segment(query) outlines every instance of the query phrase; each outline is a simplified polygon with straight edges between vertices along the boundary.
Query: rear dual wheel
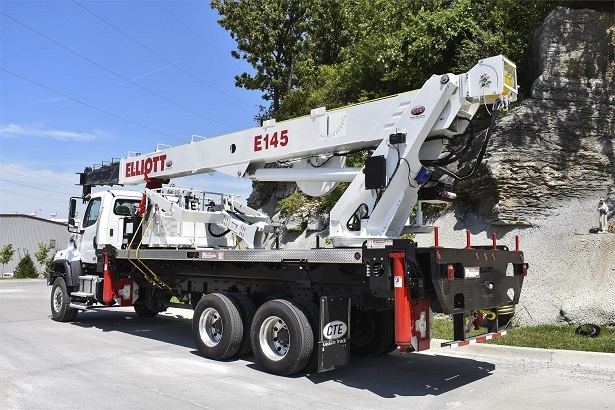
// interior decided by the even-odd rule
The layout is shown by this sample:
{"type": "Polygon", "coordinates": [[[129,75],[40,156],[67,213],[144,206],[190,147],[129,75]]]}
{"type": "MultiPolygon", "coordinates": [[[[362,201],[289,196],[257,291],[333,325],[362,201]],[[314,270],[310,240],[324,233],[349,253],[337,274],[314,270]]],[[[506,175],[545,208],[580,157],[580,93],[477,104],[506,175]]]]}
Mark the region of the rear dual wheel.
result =
{"type": "Polygon", "coordinates": [[[199,351],[206,358],[217,360],[221,360],[233,357],[240,357],[250,353],[250,327],[256,308],[250,298],[245,295],[236,293],[213,293],[205,296],[197,303],[192,320],[193,335],[199,351]]]}
{"type": "Polygon", "coordinates": [[[375,357],[393,351],[396,347],[394,343],[394,328],[393,317],[389,311],[369,310],[358,309],[353,307],[351,311],[351,334],[350,341],[352,354],[363,357],[375,357]]]}
{"type": "Polygon", "coordinates": [[[250,298],[242,294],[229,294],[215,293],[204,296],[196,306],[192,322],[193,334],[199,352],[206,358],[217,360],[248,354],[251,349],[257,361],[270,373],[281,375],[288,375],[301,371],[309,364],[313,366],[315,362],[314,342],[315,338],[311,324],[317,317],[317,306],[311,302],[298,302],[279,299],[266,302],[257,311],[250,298]]]}
{"type": "Polygon", "coordinates": [[[298,304],[292,301],[277,299],[265,303],[257,311],[251,326],[251,341],[253,353],[257,361],[271,373],[279,375],[289,375],[303,370],[307,365],[313,353],[314,339],[312,328],[306,315],[298,304]]]}

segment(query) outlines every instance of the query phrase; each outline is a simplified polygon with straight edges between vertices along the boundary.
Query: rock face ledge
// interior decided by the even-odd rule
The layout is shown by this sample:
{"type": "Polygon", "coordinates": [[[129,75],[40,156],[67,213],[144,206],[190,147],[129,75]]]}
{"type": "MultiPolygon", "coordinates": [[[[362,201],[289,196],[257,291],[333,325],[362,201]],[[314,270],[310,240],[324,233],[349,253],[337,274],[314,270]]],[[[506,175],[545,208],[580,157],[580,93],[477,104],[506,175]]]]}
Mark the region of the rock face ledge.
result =
{"type": "MultiPolygon", "coordinates": [[[[515,235],[519,235],[526,260],[530,265],[514,320],[526,325],[567,323],[571,324],[590,323],[615,325],[615,20],[614,13],[556,8],[536,32],[533,49],[537,70],[530,97],[500,119],[487,151],[486,160],[475,177],[456,186],[459,198],[466,201],[450,209],[433,224],[441,227],[441,246],[464,247],[464,236],[461,230],[470,229],[473,243],[488,244],[492,232],[497,233],[498,243],[514,247],[515,235]],[[598,226],[598,197],[606,198],[609,209],[609,234],[592,234],[590,229],[598,226]]],[[[419,235],[418,242],[431,244],[432,238],[419,235]]]]}
{"type": "Polygon", "coordinates": [[[594,198],[607,197],[611,211],[609,220],[615,215],[615,23],[613,14],[584,9],[576,10],[560,7],[551,12],[537,31],[533,46],[534,57],[537,67],[536,77],[531,90],[531,97],[500,119],[487,151],[486,161],[478,177],[458,186],[456,191],[475,204],[488,204],[485,215],[493,225],[529,225],[533,217],[547,215],[563,201],[573,198],[594,198]]]}

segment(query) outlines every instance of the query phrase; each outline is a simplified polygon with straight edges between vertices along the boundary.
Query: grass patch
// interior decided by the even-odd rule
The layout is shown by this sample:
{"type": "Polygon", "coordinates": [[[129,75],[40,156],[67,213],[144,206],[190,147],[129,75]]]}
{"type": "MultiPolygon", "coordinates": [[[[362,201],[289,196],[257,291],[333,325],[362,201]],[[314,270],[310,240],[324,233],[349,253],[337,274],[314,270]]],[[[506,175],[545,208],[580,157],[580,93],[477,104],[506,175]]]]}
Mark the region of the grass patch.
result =
{"type": "Polygon", "coordinates": [[[599,336],[595,338],[580,336],[575,333],[576,326],[570,326],[545,325],[533,327],[520,327],[511,332],[505,337],[491,341],[488,343],[501,345],[531,347],[550,349],[560,349],[584,351],[596,352],[615,353],[615,329],[604,326],[602,326],[599,336]]]}
{"type": "MultiPolygon", "coordinates": [[[[596,352],[615,353],[615,328],[605,326],[601,326],[601,330],[599,336],[595,338],[580,336],[575,333],[576,326],[541,325],[543,326],[537,326],[517,327],[504,337],[485,342],[491,344],[522,347],[528,347],[548,349],[559,349],[596,352]]],[[[452,340],[453,336],[453,324],[452,320],[446,319],[438,319],[434,318],[432,324],[434,331],[434,337],[441,339],[452,340]]],[[[472,330],[469,337],[480,335],[485,333],[485,329],[483,327],[478,331],[472,330]]]]}
{"type": "MultiPolygon", "coordinates": [[[[453,340],[453,321],[449,319],[434,318],[432,321],[432,325],[434,332],[434,338],[449,340],[453,340]]],[[[465,337],[472,337],[484,334],[486,333],[486,329],[482,328],[476,331],[472,326],[471,332],[465,337]]]]}

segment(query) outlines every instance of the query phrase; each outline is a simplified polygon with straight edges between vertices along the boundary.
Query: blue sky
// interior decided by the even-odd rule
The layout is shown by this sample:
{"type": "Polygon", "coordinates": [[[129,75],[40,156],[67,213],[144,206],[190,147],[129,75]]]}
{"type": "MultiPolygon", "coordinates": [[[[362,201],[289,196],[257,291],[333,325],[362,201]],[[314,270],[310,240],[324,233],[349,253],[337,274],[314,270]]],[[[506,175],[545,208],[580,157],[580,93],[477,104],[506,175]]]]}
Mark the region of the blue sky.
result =
{"type": "MultiPolygon", "coordinates": [[[[0,130],[0,213],[32,213],[46,218],[55,211],[58,218],[66,218],[68,197],[81,195],[76,173],[88,166],[128,155],[129,151],[152,152],[159,143],[173,146],[189,142],[192,135],[211,137],[255,126],[254,117],[262,101],[260,92],[241,89],[234,87],[234,76],[252,69],[248,64],[229,56],[236,43],[217,23],[217,12],[211,9],[208,1],[9,1],[0,0],[0,130]]],[[[177,186],[248,196],[251,190],[249,181],[216,174],[173,180],[177,186]]]]}

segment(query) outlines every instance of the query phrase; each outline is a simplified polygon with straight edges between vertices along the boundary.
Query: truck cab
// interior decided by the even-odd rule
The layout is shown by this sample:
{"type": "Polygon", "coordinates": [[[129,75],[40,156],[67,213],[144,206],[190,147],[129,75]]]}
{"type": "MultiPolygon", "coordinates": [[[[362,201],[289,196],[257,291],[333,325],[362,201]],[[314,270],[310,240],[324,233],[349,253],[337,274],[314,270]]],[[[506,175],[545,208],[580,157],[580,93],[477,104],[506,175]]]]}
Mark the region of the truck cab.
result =
{"type": "Polygon", "coordinates": [[[77,198],[70,198],[68,229],[71,233],[67,248],[56,253],[53,264],[52,275],[47,279],[51,285],[57,276],[62,276],[69,289],[78,286],[78,278],[84,274],[94,274],[97,261],[96,251],[108,244],[119,249],[127,242],[124,234],[124,228],[125,220],[135,215],[142,197],[142,193],[130,191],[116,190],[108,190],[92,194],[84,199],[85,210],[80,220],[76,221],[77,198]]]}

